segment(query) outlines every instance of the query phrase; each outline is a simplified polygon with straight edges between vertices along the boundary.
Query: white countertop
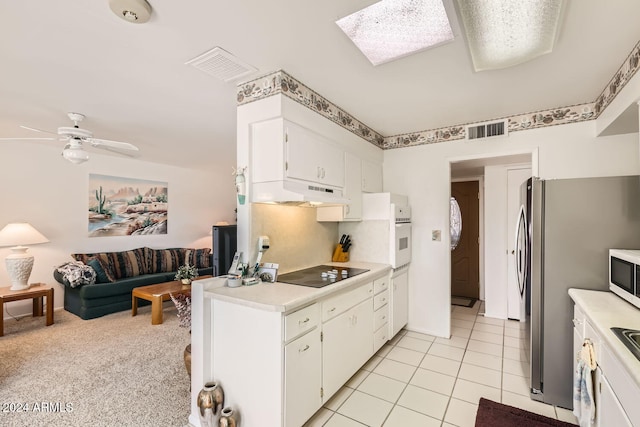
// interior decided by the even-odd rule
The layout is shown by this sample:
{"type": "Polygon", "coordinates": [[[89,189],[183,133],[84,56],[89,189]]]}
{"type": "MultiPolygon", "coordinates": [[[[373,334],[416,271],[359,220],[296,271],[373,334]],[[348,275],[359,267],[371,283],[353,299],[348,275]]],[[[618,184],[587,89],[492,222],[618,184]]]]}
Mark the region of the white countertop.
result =
{"type": "Polygon", "coordinates": [[[640,310],[611,292],[576,289],[569,289],[569,295],[584,312],[596,330],[606,342],[607,346],[624,366],[630,377],[634,379],[635,383],[640,386],[640,362],[614,333],[609,328],[618,327],[640,330],[640,310]]]}
{"type": "Polygon", "coordinates": [[[289,312],[322,298],[326,297],[332,294],[373,280],[386,274],[391,270],[391,265],[361,262],[353,262],[341,263],[327,262],[326,265],[368,269],[369,271],[350,278],[338,281],[334,284],[319,288],[288,284],[279,282],[271,283],[259,283],[255,285],[230,288],[225,286],[226,278],[214,278],[199,280],[195,282],[203,285],[205,290],[203,296],[268,311],[289,312]]]}

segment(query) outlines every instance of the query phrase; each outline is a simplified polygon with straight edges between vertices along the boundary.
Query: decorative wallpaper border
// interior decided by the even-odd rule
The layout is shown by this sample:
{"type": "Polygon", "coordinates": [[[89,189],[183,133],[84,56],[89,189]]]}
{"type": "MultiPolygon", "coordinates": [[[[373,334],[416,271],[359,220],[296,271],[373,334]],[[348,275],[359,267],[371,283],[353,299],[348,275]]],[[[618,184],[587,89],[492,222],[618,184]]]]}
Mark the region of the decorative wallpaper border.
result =
{"type": "Polygon", "coordinates": [[[622,90],[640,68],[640,41],[639,41],[599,96],[593,102],[521,114],[480,122],[469,123],[385,137],[355,118],[343,109],[334,104],[282,70],[272,73],[238,85],[237,100],[238,106],[279,94],[285,95],[382,149],[391,149],[466,139],[466,127],[470,125],[507,120],[509,132],[513,132],[585,121],[596,119],[622,90]]]}
{"type": "Polygon", "coordinates": [[[312,110],[380,148],[383,148],[384,137],[345,111],[285,72],[281,70],[239,85],[237,95],[237,102],[239,106],[281,93],[312,110]]]}

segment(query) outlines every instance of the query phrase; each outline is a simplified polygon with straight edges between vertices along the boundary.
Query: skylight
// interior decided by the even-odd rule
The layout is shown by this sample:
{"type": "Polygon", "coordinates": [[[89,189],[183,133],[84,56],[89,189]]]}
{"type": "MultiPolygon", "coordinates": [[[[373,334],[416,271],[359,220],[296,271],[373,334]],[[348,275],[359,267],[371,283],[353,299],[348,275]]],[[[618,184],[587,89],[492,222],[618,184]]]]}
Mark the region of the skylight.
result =
{"type": "Polygon", "coordinates": [[[497,1],[475,0],[458,1],[459,10],[462,20],[475,70],[478,71],[511,67],[551,52],[557,38],[563,5],[563,0],[531,0],[527,1],[501,0],[497,1]]]}
{"type": "Polygon", "coordinates": [[[438,45],[453,40],[454,36],[442,0],[383,0],[366,8],[340,19],[336,23],[363,53],[374,66],[388,62],[438,45]]]}

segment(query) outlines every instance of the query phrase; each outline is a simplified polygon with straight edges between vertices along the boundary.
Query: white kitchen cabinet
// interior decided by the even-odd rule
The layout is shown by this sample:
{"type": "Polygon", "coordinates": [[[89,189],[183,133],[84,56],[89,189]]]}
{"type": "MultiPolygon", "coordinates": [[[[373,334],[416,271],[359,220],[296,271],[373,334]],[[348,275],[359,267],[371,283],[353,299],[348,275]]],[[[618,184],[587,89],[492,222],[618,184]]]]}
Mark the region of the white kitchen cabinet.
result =
{"type": "Polygon", "coordinates": [[[202,280],[211,287],[203,291],[204,284],[195,284],[194,289],[192,348],[195,348],[191,420],[192,425],[200,425],[197,407],[193,405],[198,391],[206,381],[217,380],[223,385],[226,398],[240,409],[245,425],[264,425],[282,427],[300,427],[356,373],[374,354],[374,342],[385,342],[389,339],[384,310],[390,305],[383,300],[388,294],[388,268],[374,274],[368,273],[348,279],[354,285],[345,287],[346,281],[339,281],[340,290],[308,299],[304,296],[304,302],[283,311],[277,309],[291,302],[289,285],[273,284],[243,288],[246,292],[240,293],[223,285],[223,279],[215,278],[202,280]],[[377,318],[374,318],[374,288],[376,293],[377,318]]]}
{"type": "Polygon", "coordinates": [[[598,368],[596,378],[598,390],[597,393],[597,413],[595,426],[604,427],[610,426],[623,427],[633,427],[614,391],[606,378],[602,373],[602,369],[598,368]]]}
{"type": "Polygon", "coordinates": [[[576,373],[577,357],[585,340],[589,339],[593,345],[597,366],[593,374],[594,397],[596,406],[596,416],[593,427],[607,427],[612,426],[633,427],[627,411],[636,412],[636,401],[640,394],[640,388],[630,382],[621,363],[616,359],[608,348],[607,344],[591,323],[584,311],[578,305],[574,305],[573,369],[576,373]],[[625,408],[623,399],[628,400],[625,408]]]}
{"type": "Polygon", "coordinates": [[[362,191],[361,187],[362,167],[362,162],[360,158],[351,153],[347,152],[345,155],[345,183],[343,192],[343,196],[349,200],[349,204],[337,206],[317,207],[317,221],[326,221],[330,222],[343,221],[359,221],[362,217],[362,191]]]}
{"type": "Polygon", "coordinates": [[[362,159],[362,184],[361,188],[363,192],[376,193],[383,191],[383,179],[382,164],[376,163],[362,159]]]}
{"type": "Polygon", "coordinates": [[[285,396],[284,400],[285,426],[301,426],[313,415],[322,404],[321,390],[322,384],[321,365],[322,367],[322,355],[320,335],[320,328],[316,329],[296,339],[285,346],[285,396]]]}
{"type": "Polygon", "coordinates": [[[344,385],[347,380],[372,356],[373,336],[372,329],[373,319],[372,300],[369,298],[354,307],[327,322],[323,326],[322,356],[323,366],[322,370],[324,398],[325,402],[344,385]]]}
{"type": "Polygon", "coordinates": [[[287,177],[343,188],[345,172],[344,165],[344,153],[342,149],[327,139],[297,124],[284,120],[285,140],[285,172],[287,177]]]}
{"type": "Polygon", "coordinates": [[[395,336],[408,322],[408,267],[406,267],[401,270],[393,274],[391,280],[391,299],[392,303],[391,312],[390,337],[395,336]]]}
{"type": "Polygon", "coordinates": [[[252,187],[252,202],[272,201],[277,187],[269,186],[276,183],[285,183],[296,188],[302,187],[307,188],[311,184],[316,184],[312,190],[322,193],[330,193],[341,197],[345,179],[344,152],[336,143],[299,125],[281,118],[251,124],[251,168],[249,168],[249,176],[252,187]]]}

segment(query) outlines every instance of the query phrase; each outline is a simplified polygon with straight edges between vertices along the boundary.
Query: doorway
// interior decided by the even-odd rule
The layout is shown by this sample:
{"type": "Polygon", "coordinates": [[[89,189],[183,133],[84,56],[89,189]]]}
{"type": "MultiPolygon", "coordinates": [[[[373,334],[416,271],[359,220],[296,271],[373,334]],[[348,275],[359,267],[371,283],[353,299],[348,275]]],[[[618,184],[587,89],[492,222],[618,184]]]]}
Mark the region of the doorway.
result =
{"type": "Polygon", "coordinates": [[[462,218],[462,231],[459,243],[451,253],[451,292],[452,300],[456,297],[463,297],[474,300],[471,305],[479,298],[480,289],[479,260],[479,182],[475,181],[451,182],[451,196],[455,198],[459,205],[462,218]]]}

